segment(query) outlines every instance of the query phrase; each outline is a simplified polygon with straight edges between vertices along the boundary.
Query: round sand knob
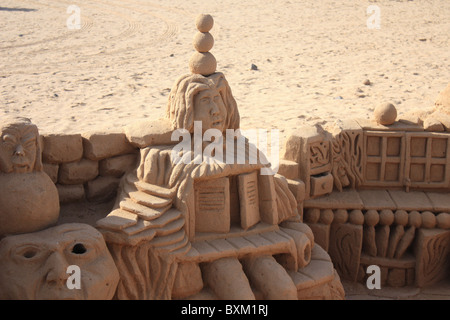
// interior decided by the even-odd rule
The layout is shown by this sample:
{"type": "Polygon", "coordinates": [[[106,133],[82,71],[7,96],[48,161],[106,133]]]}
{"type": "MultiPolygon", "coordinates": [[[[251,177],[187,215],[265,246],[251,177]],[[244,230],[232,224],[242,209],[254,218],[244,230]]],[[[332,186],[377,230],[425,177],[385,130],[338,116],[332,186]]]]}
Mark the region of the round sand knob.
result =
{"type": "Polygon", "coordinates": [[[391,211],[393,210],[384,209],[386,210],[381,210],[380,214],[379,215],[380,219],[379,224],[380,222],[380,225],[390,226],[394,221],[395,217],[393,212],[391,211]]]}
{"type": "Polygon", "coordinates": [[[436,218],[437,222],[437,226],[442,229],[450,229],[450,214],[448,213],[439,213],[436,218]]]}
{"type": "Polygon", "coordinates": [[[201,14],[199,15],[198,15],[195,22],[197,29],[201,32],[209,32],[212,28],[214,24],[214,21],[212,16],[208,14],[201,14]]]}
{"type": "Polygon", "coordinates": [[[304,218],[305,222],[310,223],[317,223],[320,217],[320,210],[316,208],[310,208],[306,210],[304,214],[304,218]]]}
{"type": "Polygon", "coordinates": [[[394,215],[394,220],[397,225],[406,226],[408,223],[408,213],[404,210],[397,210],[394,215]]]}
{"type": "Polygon", "coordinates": [[[390,103],[383,103],[376,107],[374,111],[374,118],[376,122],[382,125],[390,125],[394,123],[397,117],[397,111],[394,105],[390,103]]]}
{"type": "Polygon", "coordinates": [[[343,223],[347,222],[348,218],[348,214],[347,210],[343,209],[337,209],[334,214],[333,223],[343,223]]]}
{"type": "Polygon", "coordinates": [[[194,74],[200,74],[204,76],[208,76],[212,74],[216,71],[217,63],[215,58],[211,53],[207,52],[203,53],[197,52],[195,52],[192,56],[189,62],[190,71],[194,74]]]}
{"type": "Polygon", "coordinates": [[[364,215],[364,221],[367,226],[374,226],[378,224],[380,219],[378,212],[375,210],[368,210],[364,215]]]}
{"type": "Polygon", "coordinates": [[[364,221],[364,216],[361,210],[354,209],[356,210],[352,210],[349,214],[349,222],[352,224],[359,225],[363,225],[364,221]]]}
{"type": "Polygon", "coordinates": [[[421,213],[422,217],[422,227],[429,229],[434,228],[436,225],[436,217],[432,212],[428,211],[425,211],[421,213]]]}
{"type": "Polygon", "coordinates": [[[320,211],[320,216],[319,221],[324,224],[326,225],[330,225],[332,223],[334,216],[333,211],[330,209],[325,209],[320,211]]]}
{"type": "Polygon", "coordinates": [[[422,225],[422,218],[421,214],[417,211],[411,211],[409,214],[409,225],[418,228],[422,225]]]}
{"type": "Polygon", "coordinates": [[[205,33],[199,32],[194,36],[193,42],[194,48],[199,52],[204,53],[210,51],[214,44],[214,39],[212,35],[208,32],[205,33]]]}

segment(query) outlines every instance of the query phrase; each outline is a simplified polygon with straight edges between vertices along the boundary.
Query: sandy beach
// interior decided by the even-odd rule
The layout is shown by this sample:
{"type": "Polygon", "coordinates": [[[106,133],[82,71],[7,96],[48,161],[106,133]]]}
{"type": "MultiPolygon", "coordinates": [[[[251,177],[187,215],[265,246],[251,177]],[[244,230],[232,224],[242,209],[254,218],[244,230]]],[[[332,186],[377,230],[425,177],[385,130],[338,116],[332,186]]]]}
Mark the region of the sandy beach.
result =
{"type": "Polygon", "coordinates": [[[195,1],[93,0],[80,3],[70,1],[4,0],[0,7],[0,114],[19,114],[30,118],[43,133],[79,133],[98,128],[117,128],[143,118],[164,117],[169,90],[178,76],[189,72],[188,61],[193,52],[192,39],[196,31],[193,21],[200,12],[214,15],[215,23],[211,32],[216,42],[212,51],[218,62],[217,70],[226,74],[241,113],[241,127],[245,129],[279,129],[284,139],[290,130],[304,124],[323,124],[354,117],[371,118],[375,105],[387,101],[394,102],[400,117],[406,113],[430,110],[439,92],[448,84],[450,77],[450,2],[446,0],[408,1],[333,1],[329,0],[287,1],[195,1]],[[68,22],[76,11],[67,11],[72,4],[79,7],[80,29],[69,29],[68,22]],[[366,10],[372,5],[379,7],[379,29],[368,28],[374,14],[366,10]],[[258,70],[251,69],[253,63],[258,70]]]}
{"type": "MultiPolygon", "coordinates": [[[[372,118],[375,107],[381,103],[390,102],[396,106],[399,118],[432,111],[437,94],[450,83],[450,0],[379,0],[363,1],[309,0],[186,1],[138,0],[3,0],[0,7],[0,117],[13,114],[30,118],[38,127],[41,134],[58,133],[82,133],[94,130],[112,129],[116,131],[143,118],[154,119],[164,117],[170,88],[178,77],[189,72],[188,61],[194,52],[192,40],[196,32],[194,21],[198,13],[210,13],[214,18],[213,36],[216,43],[211,51],[217,59],[217,70],[225,74],[238,105],[243,129],[279,129],[282,147],[290,131],[306,124],[330,125],[335,122],[353,118],[372,118]]],[[[359,284],[345,283],[348,299],[449,299],[449,281],[430,289],[405,288],[372,293],[359,284]]],[[[108,214],[110,206],[89,208],[75,203],[74,208],[66,207],[67,212],[91,212],[108,214]]]]}

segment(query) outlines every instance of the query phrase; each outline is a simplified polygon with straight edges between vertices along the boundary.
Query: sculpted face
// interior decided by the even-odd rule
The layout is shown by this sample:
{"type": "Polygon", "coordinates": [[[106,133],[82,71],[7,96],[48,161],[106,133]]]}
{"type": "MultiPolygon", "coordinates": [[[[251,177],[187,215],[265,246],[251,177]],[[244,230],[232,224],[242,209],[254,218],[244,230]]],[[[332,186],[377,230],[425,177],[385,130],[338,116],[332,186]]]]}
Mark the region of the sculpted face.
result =
{"type": "Polygon", "coordinates": [[[227,114],[227,110],[220,94],[217,90],[209,89],[199,92],[194,98],[194,121],[202,121],[202,128],[204,133],[207,130],[212,128],[220,130],[222,132],[226,129],[225,125],[227,114]]]}
{"type": "Polygon", "coordinates": [[[11,172],[20,173],[28,173],[34,170],[36,159],[37,140],[38,138],[36,126],[31,124],[27,125],[22,123],[18,124],[13,124],[6,127],[1,131],[0,142],[0,171],[7,173],[11,172]]]}
{"type": "Polygon", "coordinates": [[[72,223],[58,226],[39,232],[5,237],[0,242],[0,299],[108,299],[112,298],[119,280],[119,274],[102,236],[95,228],[85,224],[72,223]],[[71,289],[67,288],[67,282],[73,271],[67,273],[69,265],[75,265],[80,268],[81,282],[81,289],[71,289]]]}

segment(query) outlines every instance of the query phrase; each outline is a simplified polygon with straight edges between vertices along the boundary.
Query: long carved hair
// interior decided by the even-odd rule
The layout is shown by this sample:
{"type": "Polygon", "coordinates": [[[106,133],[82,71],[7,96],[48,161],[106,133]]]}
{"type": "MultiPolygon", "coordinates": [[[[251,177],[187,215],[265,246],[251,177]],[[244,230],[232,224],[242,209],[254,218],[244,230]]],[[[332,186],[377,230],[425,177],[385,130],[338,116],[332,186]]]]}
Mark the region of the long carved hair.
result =
{"type": "Polygon", "coordinates": [[[203,90],[212,89],[219,91],[227,111],[226,125],[224,129],[239,129],[240,119],[237,105],[227,81],[223,73],[217,72],[207,77],[197,74],[191,74],[180,77],[175,83],[170,93],[167,107],[166,116],[172,123],[173,129],[179,129],[184,128],[193,134],[194,122],[194,96],[203,90]]]}

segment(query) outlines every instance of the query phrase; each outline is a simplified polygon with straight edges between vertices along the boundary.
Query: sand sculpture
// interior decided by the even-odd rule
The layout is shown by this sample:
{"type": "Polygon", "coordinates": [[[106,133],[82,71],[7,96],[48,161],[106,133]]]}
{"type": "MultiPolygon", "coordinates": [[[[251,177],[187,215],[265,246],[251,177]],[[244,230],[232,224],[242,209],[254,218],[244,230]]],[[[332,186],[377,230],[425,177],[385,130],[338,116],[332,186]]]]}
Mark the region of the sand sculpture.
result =
{"type": "MultiPolygon", "coordinates": [[[[193,151],[181,151],[180,158],[190,160],[174,163],[171,158],[175,140],[167,145],[142,146],[138,168],[123,178],[115,209],[105,218],[98,221],[97,226],[104,236],[118,267],[121,278],[117,292],[118,299],[184,299],[197,298],[220,299],[296,299],[313,293],[320,298],[343,298],[343,290],[327,254],[314,241],[311,231],[301,220],[297,207],[297,199],[302,197],[301,183],[295,181],[289,182],[280,175],[261,175],[259,170],[267,166],[260,160],[250,164],[248,153],[249,141],[244,142],[247,151],[245,163],[196,162],[193,151]]],[[[191,74],[180,77],[172,88],[167,106],[166,130],[171,132],[180,129],[189,135],[194,135],[194,122],[202,124],[202,133],[214,127],[223,137],[226,129],[239,129],[239,113],[230,88],[223,74],[215,71],[217,62],[210,52],[214,41],[209,33],[214,21],[210,15],[200,15],[195,22],[199,31],[193,40],[196,51],[190,61],[191,74]]],[[[223,140],[214,151],[229,155],[230,149],[223,140]]],[[[204,151],[211,145],[204,142],[200,149],[204,151]]],[[[234,152],[236,144],[231,147],[234,152]]]]}
{"type": "Polygon", "coordinates": [[[373,119],[357,119],[323,127],[319,125],[296,128],[287,141],[278,174],[261,174],[271,167],[263,155],[252,160],[249,150],[252,144],[239,134],[240,120],[237,105],[224,74],[216,71],[217,63],[210,51],[215,43],[210,31],[215,23],[210,15],[200,15],[196,21],[197,32],[193,42],[195,52],[189,62],[191,73],[177,78],[171,90],[165,119],[144,121],[125,127],[123,133],[93,133],[63,136],[51,135],[40,137],[36,127],[27,119],[15,118],[2,119],[0,149],[0,299],[344,299],[344,291],[339,278],[363,282],[367,279],[367,267],[374,264],[381,268],[382,286],[426,286],[450,277],[450,131],[449,110],[450,84],[439,96],[434,110],[421,118],[397,119],[397,110],[392,103],[381,103],[375,110],[373,119]],[[59,204],[83,198],[104,199],[121,180],[113,209],[93,226],[85,224],[59,224],[59,204]],[[65,282],[69,276],[64,269],[72,263],[83,268],[82,290],[68,291],[65,282]],[[212,139],[195,140],[196,133],[204,137],[211,128],[217,131],[212,139]],[[228,128],[234,131],[231,145],[224,139],[228,128]],[[235,161],[217,161],[217,153],[235,161]],[[214,156],[198,160],[198,154],[214,156]],[[236,161],[240,151],[245,161],[236,161]],[[189,141],[179,149],[180,140],[189,141]]]}
{"type": "Polygon", "coordinates": [[[365,283],[368,276],[366,272],[368,266],[375,265],[381,267],[381,285],[397,287],[430,285],[448,278],[450,270],[450,167],[450,127],[446,123],[446,113],[448,106],[448,87],[437,98],[435,111],[427,118],[439,116],[439,126],[427,126],[426,121],[398,120],[395,106],[386,102],[375,109],[374,118],[370,120],[362,119],[338,123],[327,128],[318,126],[296,130],[287,141],[283,164],[280,171],[288,178],[300,178],[306,185],[304,220],[313,231],[316,241],[329,253],[336,268],[342,278],[365,283]]]}
{"type": "Polygon", "coordinates": [[[119,280],[118,272],[101,234],[94,228],[86,224],[64,224],[56,226],[59,217],[60,207],[58,191],[51,179],[43,170],[41,140],[37,128],[29,119],[12,117],[2,119],[1,127],[0,156],[0,279],[0,299],[112,299],[119,280]],[[67,284],[70,275],[67,268],[73,265],[83,269],[79,290],[70,289],[67,284]]]}

